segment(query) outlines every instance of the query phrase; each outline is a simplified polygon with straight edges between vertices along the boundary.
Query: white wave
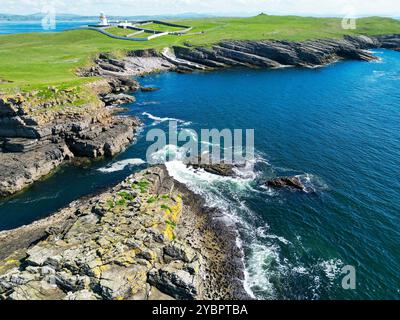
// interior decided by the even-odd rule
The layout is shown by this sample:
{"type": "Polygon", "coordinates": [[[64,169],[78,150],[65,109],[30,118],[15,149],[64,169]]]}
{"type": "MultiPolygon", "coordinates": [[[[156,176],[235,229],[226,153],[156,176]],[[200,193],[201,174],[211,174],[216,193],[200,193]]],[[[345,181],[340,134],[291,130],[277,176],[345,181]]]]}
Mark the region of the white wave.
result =
{"type": "Polygon", "coordinates": [[[196,132],[197,131],[195,131],[191,129],[182,129],[181,132],[185,133],[189,136],[191,137],[192,141],[198,142],[198,136],[196,132]]]}
{"type": "Polygon", "coordinates": [[[149,162],[153,164],[161,164],[165,163],[169,161],[179,160],[183,161],[186,157],[186,148],[180,147],[171,144],[165,146],[161,149],[157,151],[150,155],[150,159],[148,159],[149,162]]]}
{"type": "Polygon", "coordinates": [[[268,299],[274,299],[276,294],[274,286],[271,280],[271,264],[275,261],[279,260],[278,252],[278,248],[276,246],[272,246],[268,247],[260,244],[256,244],[251,246],[251,253],[248,259],[247,263],[246,274],[245,289],[249,292],[251,292],[254,298],[254,292],[263,292],[263,298],[268,299]]]}
{"type": "Polygon", "coordinates": [[[160,123],[168,121],[175,121],[183,126],[187,126],[192,124],[193,123],[189,121],[185,121],[180,119],[168,117],[164,117],[164,118],[153,115],[147,112],[143,112],[142,115],[147,116],[149,119],[154,120],[154,124],[160,123]]]}
{"type": "MultiPolygon", "coordinates": [[[[48,196],[45,196],[37,198],[30,198],[21,202],[23,204],[30,204],[43,201],[54,199],[56,199],[60,196],[61,192],[62,191],[60,191],[56,193],[48,196]]],[[[10,203],[17,203],[20,201],[17,199],[13,199],[15,200],[10,201],[10,203]]]]}
{"type": "Polygon", "coordinates": [[[304,174],[295,176],[304,184],[305,188],[305,192],[309,193],[312,192],[317,192],[324,191],[329,189],[328,185],[325,183],[323,179],[315,175],[307,173],[304,174]]]}
{"type": "Polygon", "coordinates": [[[341,274],[341,271],[344,264],[343,263],[340,259],[332,259],[324,261],[323,261],[318,265],[321,267],[325,274],[328,279],[332,282],[336,279],[337,276],[341,274]]]}
{"type": "Polygon", "coordinates": [[[271,234],[268,233],[269,227],[267,224],[265,226],[259,227],[256,230],[256,235],[261,238],[264,239],[274,239],[278,240],[282,243],[286,245],[291,244],[291,242],[283,237],[271,234]]]}
{"type": "Polygon", "coordinates": [[[140,165],[146,163],[146,162],[141,159],[137,158],[133,158],[135,159],[128,159],[116,162],[108,166],[98,169],[98,171],[105,173],[110,173],[124,170],[127,166],[135,166],[140,165]]]}
{"type": "Polygon", "coordinates": [[[141,106],[154,105],[158,105],[161,103],[158,101],[146,101],[142,102],[138,102],[137,105],[141,106]]]}

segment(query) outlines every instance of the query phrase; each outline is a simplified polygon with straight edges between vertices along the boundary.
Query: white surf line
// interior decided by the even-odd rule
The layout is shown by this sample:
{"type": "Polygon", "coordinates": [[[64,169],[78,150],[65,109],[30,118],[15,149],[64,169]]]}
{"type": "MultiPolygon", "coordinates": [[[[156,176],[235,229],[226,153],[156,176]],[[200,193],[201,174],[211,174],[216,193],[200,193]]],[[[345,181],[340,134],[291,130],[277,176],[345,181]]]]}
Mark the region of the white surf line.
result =
{"type": "Polygon", "coordinates": [[[128,159],[116,162],[108,166],[102,168],[96,169],[99,171],[105,173],[111,173],[124,170],[127,166],[136,166],[147,163],[145,161],[139,158],[134,158],[132,159],[128,159]]]}
{"type": "Polygon", "coordinates": [[[190,121],[186,121],[179,119],[175,118],[165,117],[164,118],[153,115],[147,112],[143,112],[142,115],[146,116],[150,119],[155,121],[156,122],[160,123],[168,121],[175,121],[183,125],[190,125],[191,123],[190,121]]]}

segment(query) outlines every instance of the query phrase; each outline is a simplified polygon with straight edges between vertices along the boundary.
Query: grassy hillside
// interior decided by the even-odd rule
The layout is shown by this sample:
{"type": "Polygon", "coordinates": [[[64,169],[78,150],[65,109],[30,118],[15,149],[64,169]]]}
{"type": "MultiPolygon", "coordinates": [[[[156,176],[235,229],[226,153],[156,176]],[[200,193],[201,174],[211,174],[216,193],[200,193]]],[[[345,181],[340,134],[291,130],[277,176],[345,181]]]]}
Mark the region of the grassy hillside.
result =
{"type": "Polygon", "coordinates": [[[75,74],[75,70],[79,67],[90,64],[91,59],[99,52],[113,52],[120,55],[127,50],[150,48],[162,49],[164,47],[174,45],[189,45],[207,46],[224,39],[245,39],[252,40],[267,39],[290,40],[302,41],[307,39],[340,37],[346,34],[361,34],[370,35],[400,33],[400,21],[386,18],[369,18],[359,19],[357,23],[357,30],[342,30],[341,25],[341,19],[329,18],[310,18],[290,16],[273,16],[261,15],[253,18],[214,18],[173,21],[181,24],[194,26],[193,32],[203,31],[203,34],[179,36],[166,36],[147,42],[135,42],[112,39],[94,31],[87,30],[71,31],[56,33],[37,33],[0,36],[0,88],[1,92],[10,91],[27,91],[44,89],[51,85],[58,87],[72,87],[91,80],[79,78],[75,74]]]}

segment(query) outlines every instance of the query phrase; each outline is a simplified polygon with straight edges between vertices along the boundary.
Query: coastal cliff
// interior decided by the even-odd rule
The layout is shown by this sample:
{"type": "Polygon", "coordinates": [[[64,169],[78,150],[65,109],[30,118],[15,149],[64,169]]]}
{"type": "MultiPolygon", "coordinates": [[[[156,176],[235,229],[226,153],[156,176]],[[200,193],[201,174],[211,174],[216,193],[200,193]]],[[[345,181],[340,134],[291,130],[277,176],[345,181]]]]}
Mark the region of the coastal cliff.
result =
{"type": "Polygon", "coordinates": [[[126,78],[112,78],[101,80],[86,86],[79,92],[49,88],[52,98],[41,97],[39,93],[20,93],[13,95],[0,95],[0,197],[8,196],[22,190],[35,181],[49,174],[56,168],[67,161],[75,157],[84,157],[92,159],[104,156],[112,156],[122,151],[134,138],[134,134],[139,124],[138,119],[119,116],[114,113],[119,109],[112,108],[112,104],[134,101],[134,98],[120,93],[136,91],[139,87],[136,81],[126,78]],[[79,101],[84,94],[93,95],[93,102],[80,105],[79,101]]]}
{"type": "Polygon", "coordinates": [[[228,41],[223,41],[210,47],[191,47],[175,46],[171,48],[165,48],[161,53],[154,50],[142,50],[129,52],[127,56],[121,60],[110,59],[102,55],[96,61],[96,65],[81,72],[83,76],[107,76],[114,75],[135,76],[153,72],[167,71],[171,70],[179,72],[208,71],[234,67],[269,68],[296,67],[304,67],[311,68],[320,67],[341,60],[350,59],[364,61],[372,61],[378,59],[367,49],[384,48],[396,50],[400,50],[400,35],[375,36],[374,37],[360,36],[346,36],[342,39],[331,39],[311,40],[303,42],[275,41],[228,41]]]}
{"type": "Polygon", "coordinates": [[[63,299],[67,300],[108,299],[249,299],[243,288],[244,279],[242,253],[236,245],[236,231],[222,222],[218,213],[204,208],[202,200],[169,176],[165,166],[150,168],[129,177],[121,183],[98,195],[76,201],[49,218],[15,230],[0,233],[0,299],[63,299]]]}

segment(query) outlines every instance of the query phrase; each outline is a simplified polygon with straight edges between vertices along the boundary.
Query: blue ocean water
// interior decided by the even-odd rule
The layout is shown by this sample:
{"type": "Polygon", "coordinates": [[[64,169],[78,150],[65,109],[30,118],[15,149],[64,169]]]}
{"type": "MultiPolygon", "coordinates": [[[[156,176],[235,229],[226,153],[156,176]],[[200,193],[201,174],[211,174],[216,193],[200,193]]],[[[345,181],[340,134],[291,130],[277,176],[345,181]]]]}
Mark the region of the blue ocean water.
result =
{"type": "Polygon", "coordinates": [[[239,69],[208,73],[182,74],[169,73],[154,75],[138,79],[144,85],[160,87],[159,91],[136,94],[137,102],[128,106],[130,114],[140,117],[144,124],[135,144],[114,159],[97,162],[89,168],[63,167],[52,177],[35,185],[25,193],[0,203],[0,229],[13,228],[47,215],[77,198],[118,182],[132,172],[147,166],[138,159],[145,160],[146,148],[151,144],[144,139],[148,130],[155,128],[167,129],[167,118],[181,119],[180,128],[199,130],[203,128],[255,128],[256,161],[247,166],[239,178],[223,178],[204,173],[194,173],[177,160],[166,164],[170,174],[207,199],[207,204],[222,209],[239,230],[238,244],[242,246],[245,253],[246,275],[246,288],[255,298],[263,299],[400,299],[400,181],[397,176],[400,164],[400,52],[375,51],[382,61],[372,63],[348,61],[313,70],[305,69],[259,70],[239,69]],[[267,178],[299,174],[315,192],[303,193],[282,190],[277,192],[260,186],[267,178]],[[343,290],[341,269],[347,265],[354,266],[356,271],[356,290],[343,290]]]}
{"type": "Polygon", "coordinates": [[[11,34],[20,33],[43,32],[57,32],[75,28],[92,23],[88,21],[58,21],[57,19],[54,29],[48,30],[45,28],[43,28],[41,21],[23,21],[25,22],[17,21],[0,21],[0,34],[11,34]]]}

